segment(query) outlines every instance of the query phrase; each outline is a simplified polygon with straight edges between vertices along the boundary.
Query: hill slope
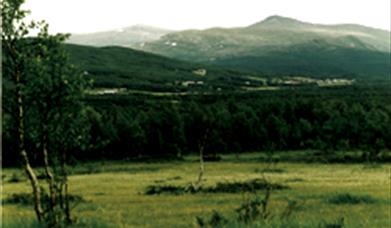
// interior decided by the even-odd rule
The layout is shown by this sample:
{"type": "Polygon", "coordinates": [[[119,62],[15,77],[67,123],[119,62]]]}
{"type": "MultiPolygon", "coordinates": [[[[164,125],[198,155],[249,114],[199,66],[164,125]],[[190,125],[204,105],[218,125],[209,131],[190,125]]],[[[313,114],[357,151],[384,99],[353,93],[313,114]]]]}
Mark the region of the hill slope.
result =
{"type": "Polygon", "coordinates": [[[86,34],[72,34],[68,42],[69,43],[83,45],[96,46],[100,47],[105,46],[120,46],[129,47],[140,46],[141,43],[157,40],[164,35],[172,31],[165,29],[157,28],[149,26],[139,25],[129,27],[117,30],[101,32],[86,34]]]}
{"type": "Polygon", "coordinates": [[[121,88],[136,89],[154,91],[175,91],[182,89],[188,91],[195,83],[199,87],[208,87],[208,89],[216,87],[229,87],[238,81],[245,80],[244,76],[235,71],[222,69],[218,67],[186,62],[127,48],[117,47],[101,47],[101,48],[86,46],[74,45],[68,44],[66,48],[70,55],[71,62],[84,70],[86,75],[94,80],[95,87],[108,88],[121,88]]]}
{"type": "Polygon", "coordinates": [[[345,76],[349,75],[354,78],[373,77],[383,78],[390,73],[390,32],[358,25],[321,25],[306,23],[293,19],[277,16],[272,16],[260,22],[247,27],[229,29],[215,28],[204,30],[191,30],[167,34],[158,40],[146,44],[142,49],[152,52],[175,58],[215,64],[234,69],[260,73],[275,74],[300,74],[312,76],[345,76]]]}

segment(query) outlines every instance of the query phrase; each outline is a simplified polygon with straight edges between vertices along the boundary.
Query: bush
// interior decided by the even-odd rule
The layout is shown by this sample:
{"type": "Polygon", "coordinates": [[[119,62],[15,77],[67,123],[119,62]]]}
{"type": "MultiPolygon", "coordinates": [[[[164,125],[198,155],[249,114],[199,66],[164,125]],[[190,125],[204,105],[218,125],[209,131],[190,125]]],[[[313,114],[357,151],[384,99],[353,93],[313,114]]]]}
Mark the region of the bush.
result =
{"type": "Polygon", "coordinates": [[[268,208],[270,199],[271,189],[267,189],[265,195],[263,199],[261,199],[258,197],[254,198],[256,199],[248,200],[244,201],[240,207],[235,210],[238,216],[237,220],[246,224],[251,223],[258,219],[260,219],[263,221],[267,220],[270,216],[271,215],[268,208]]]}
{"type": "Polygon", "coordinates": [[[178,195],[186,193],[186,188],[179,186],[173,186],[169,185],[165,186],[161,186],[151,185],[152,186],[147,186],[147,187],[144,193],[146,195],[154,195],[165,194],[169,194],[178,195]]]}
{"type": "Polygon", "coordinates": [[[335,195],[328,198],[327,202],[333,204],[359,204],[363,203],[367,204],[371,204],[376,202],[376,200],[372,197],[368,195],[363,195],[361,196],[357,195],[353,195],[349,193],[342,193],[335,195]]]}
{"type": "Polygon", "coordinates": [[[178,195],[188,193],[192,194],[199,193],[231,193],[250,192],[254,192],[258,190],[264,190],[270,188],[274,190],[280,190],[289,189],[289,186],[284,185],[280,184],[267,182],[266,180],[260,179],[254,179],[249,181],[241,182],[227,182],[223,183],[219,182],[215,186],[209,187],[205,187],[195,188],[191,186],[186,187],[178,186],[167,185],[163,186],[155,185],[148,186],[143,194],[150,195],[167,194],[171,194],[178,195]]]}
{"type": "Polygon", "coordinates": [[[17,174],[13,173],[11,177],[8,181],[10,183],[17,183],[23,181],[21,179],[17,174]]]}
{"type": "Polygon", "coordinates": [[[306,180],[302,178],[290,178],[285,181],[286,182],[303,182],[306,180]]]}
{"type": "MultiPolygon", "coordinates": [[[[243,201],[239,208],[235,209],[235,212],[237,215],[236,219],[232,220],[228,220],[223,217],[219,212],[214,211],[212,216],[210,220],[206,221],[200,217],[196,217],[199,227],[252,227],[252,225],[263,227],[268,226],[278,220],[272,220],[277,217],[277,214],[274,214],[272,209],[270,206],[271,195],[274,188],[268,187],[265,191],[262,199],[257,193],[253,193],[255,197],[247,198],[243,201]]],[[[281,224],[277,226],[273,225],[269,227],[296,227],[295,225],[291,226],[289,219],[293,213],[301,208],[302,204],[297,201],[293,200],[288,200],[287,206],[283,212],[278,217],[281,224]]]]}
{"type": "MultiPolygon", "coordinates": [[[[5,199],[4,199],[3,203],[6,204],[17,204],[25,206],[28,206],[33,205],[33,195],[29,193],[15,193],[5,199]]],[[[81,202],[85,202],[85,201],[81,196],[75,195],[68,195],[70,202],[80,203],[81,202]]],[[[47,194],[43,195],[42,200],[45,202],[49,202],[49,198],[47,194]]]]}
{"type": "Polygon", "coordinates": [[[270,188],[274,190],[280,190],[289,189],[289,187],[285,185],[274,183],[267,182],[266,180],[262,179],[254,179],[249,181],[243,182],[233,182],[219,183],[214,187],[205,189],[203,190],[207,192],[218,193],[231,193],[250,192],[254,192],[257,190],[264,190],[270,188]]]}
{"type": "Polygon", "coordinates": [[[340,218],[333,222],[326,222],[320,223],[319,227],[324,228],[343,228],[344,226],[344,219],[345,218],[341,217],[340,218]]]}
{"type": "Polygon", "coordinates": [[[229,221],[222,215],[218,212],[217,211],[213,211],[213,213],[211,217],[208,221],[206,221],[202,218],[197,216],[196,218],[197,224],[200,227],[209,227],[214,228],[225,227],[225,226],[229,221]]]}
{"type": "MultiPolygon", "coordinates": [[[[19,218],[15,218],[11,220],[6,220],[2,221],[3,223],[2,222],[3,227],[12,228],[19,228],[23,227],[34,228],[46,228],[49,226],[48,225],[44,223],[40,223],[36,220],[31,218],[21,217],[19,218]]],[[[82,219],[78,219],[70,226],[60,225],[57,227],[62,228],[66,227],[79,228],[91,227],[96,228],[112,228],[115,226],[107,224],[95,218],[91,219],[92,218],[80,218],[82,219]]]]}
{"type": "Polygon", "coordinates": [[[44,173],[40,173],[37,175],[37,179],[40,180],[46,180],[47,179],[47,175],[44,173]]]}

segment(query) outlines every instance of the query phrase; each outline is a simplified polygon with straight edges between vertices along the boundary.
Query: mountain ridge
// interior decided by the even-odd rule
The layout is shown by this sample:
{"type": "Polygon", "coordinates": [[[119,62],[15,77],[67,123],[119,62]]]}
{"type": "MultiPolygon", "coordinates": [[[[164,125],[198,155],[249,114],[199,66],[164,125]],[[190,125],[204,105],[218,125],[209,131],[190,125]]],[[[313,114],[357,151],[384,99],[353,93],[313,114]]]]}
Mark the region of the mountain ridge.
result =
{"type": "Polygon", "coordinates": [[[383,77],[390,74],[390,32],[383,30],[357,25],[325,25],[313,24],[286,17],[272,16],[246,27],[232,28],[214,28],[203,30],[189,30],[166,34],[159,39],[145,44],[141,49],[150,52],[174,58],[190,61],[215,64],[226,68],[243,71],[251,69],[256,73],[304,74],[314,76],[321,75],[330,76],[355,75],[363,78],[367,73],[371,77],[383,77]],[[281,62],[285,63],[284,71],[281,71],[281,62]],[[365,70],[361,67],[365,65],[365,70]],[[331,66],[328,70],[326,66],[331,66]]]}
{"type": "Polygon", "coordinates": [[[122,46],[156,54],[174,59],[201,64],[211,64],[228,69],[257,74],[284,75],[304,75],[314,77],[342,77],[346,76],[364,78],[383,78],[390,74],[390,32],[384,30],[353,24],[346,24],[328,25],[307,23],[296,19],[274,15],[246,27],[224,28],[217,27],[201,30],[168,31],[164,30],[149,40],[141,35],[144,30],[155,29],[149,26],[139,25],[130,27],[130,31],[138,33],[139,40],[133,39],[131,44],[125,39],[119,41],[115,40],[117,36],[122,37],[127,34],[126,30],[122,31],[112,32],[112,37],[106,40],[107,44],[102,46],[122,46]]]}
{"type": "Polygon", "coordinates": [[[98,47],[109,46],[118,46],[129,47],[138,46],[140,43],[153,41],[158,39],[164,35],[168,33],[173,32],[173,30],[165,29],[147,25],[138,24],[132,26],[106,31],[97,32],[81,34],[72,34],[70,38],[67,43],[73,44],[94,46],[98,47]]]}
{"type": "Polygon", "coordinates": [[[253,27],[261,25],[270,24],[273,22],[277,21],[278,23],[295,24],[300,24],[310,26],[334,27],[341,27],[348,28],[346,27],[357,28],[363,28],[377,30],[384,32],[390,32],[391,30],[381,29],[383,28],[377,28],[359,24],[351,23],[343,23],[333,24],[317,23],[305,22],[301,20],[290,17],[288,17],[277,15],[272,15],[260,21],[245,27],[253,27]]]}

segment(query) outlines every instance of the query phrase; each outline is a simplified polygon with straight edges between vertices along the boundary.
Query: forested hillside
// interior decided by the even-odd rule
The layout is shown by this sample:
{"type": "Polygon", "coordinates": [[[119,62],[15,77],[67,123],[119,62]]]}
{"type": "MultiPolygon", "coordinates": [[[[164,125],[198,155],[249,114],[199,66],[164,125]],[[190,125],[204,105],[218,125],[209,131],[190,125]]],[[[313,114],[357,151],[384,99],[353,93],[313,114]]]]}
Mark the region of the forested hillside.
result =
{"type": "Polygon", "coordinates": [[[198,82],[199,86],[207,83],[211,86],[217,87],[220,86],[229,86],[230,82],[249,80],[244,78],[244,74],[234,71],[198,63],[192,63],[173,59],[149,53],[121,47],[104,47],[100,48],[74,45],[67,45],[66,48],[70,55],[70,61],[84,71],[86,76],[94,80],[94,87],[99,88],[123,88],[156,91],[179,91],[182,89],[188,90],[187,86],[180,86],[184,83],[198,82]]]}

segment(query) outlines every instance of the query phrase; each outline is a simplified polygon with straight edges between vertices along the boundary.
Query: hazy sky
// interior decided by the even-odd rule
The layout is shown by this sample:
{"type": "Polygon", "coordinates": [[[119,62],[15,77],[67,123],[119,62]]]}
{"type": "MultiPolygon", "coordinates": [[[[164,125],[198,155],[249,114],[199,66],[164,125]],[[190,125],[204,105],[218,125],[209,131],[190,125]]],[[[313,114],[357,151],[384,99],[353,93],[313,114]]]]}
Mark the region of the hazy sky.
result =
{"type": "Polygon", "coordinates": [[[390,10],[391,6],[390,0],[26,0],[25,8],[31,9],[33,19],[44,19],[50,24],[50,31],[59,32],[84,33],[114,29],[130,26],[136,24],[141,24],[177,30],[194,28],[201,29],[212,27],[227,27],[246,26],[262,20],[270,15],[278,15],[292,17],[304,21],[315,23],[333,24],[340,23],[355,23],[390,30],[390,10]]]}

